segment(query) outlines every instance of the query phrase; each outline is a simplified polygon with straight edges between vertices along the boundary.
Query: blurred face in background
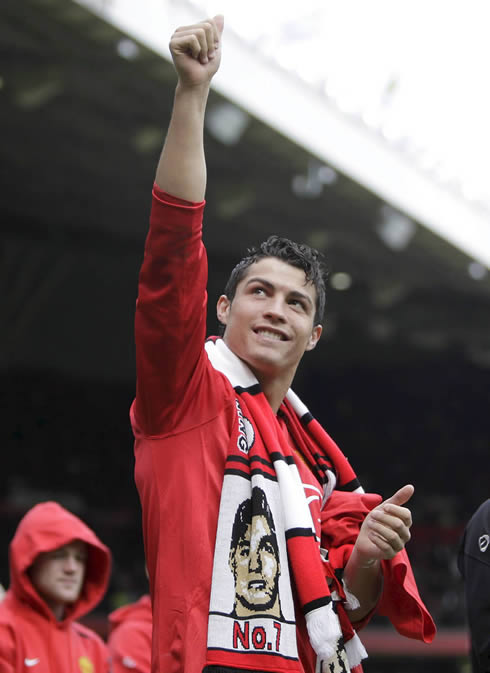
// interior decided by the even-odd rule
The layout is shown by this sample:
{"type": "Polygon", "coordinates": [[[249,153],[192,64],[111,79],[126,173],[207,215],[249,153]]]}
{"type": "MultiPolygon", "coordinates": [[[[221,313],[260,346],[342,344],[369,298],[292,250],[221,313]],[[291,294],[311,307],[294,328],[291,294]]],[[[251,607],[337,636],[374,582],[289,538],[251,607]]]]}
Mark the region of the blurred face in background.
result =
{"type": "Polygon", "coordinates": [[[66,605],[72,604],[77,601],[83,588],[88,553],[87,544],[78,539],[68,544],[51,551],[40,554],[29,569],[29,575],[32,583],[39,594],[53,611],[57,619],[62,619],[66,605]]]}

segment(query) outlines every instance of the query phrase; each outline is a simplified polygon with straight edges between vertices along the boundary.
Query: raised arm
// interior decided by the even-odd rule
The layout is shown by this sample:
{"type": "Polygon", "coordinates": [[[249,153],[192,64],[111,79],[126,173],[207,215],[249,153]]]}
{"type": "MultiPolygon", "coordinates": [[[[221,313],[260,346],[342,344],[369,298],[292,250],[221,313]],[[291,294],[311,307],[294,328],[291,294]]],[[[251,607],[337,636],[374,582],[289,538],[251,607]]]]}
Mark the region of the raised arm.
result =
{"type": "Polygon", "coordinates": [[[211,80],[219,66],[221,55],[220,39],[223,28],[223,16],[217,16],[194,25],[180,28],[175,31],[170,42],[170,49],[179,80],[176,89],[172,116],[156,175],[156,183],[159,188],[179,198],[194,202],[203,201],[206,184],[206,168],[203,143],[204,114],[211,80]]]}
{"type": "Polygon", "coordinates": [[[182,409],[189,409],[192,401],[199,403],[195,388],[200,386],[206,328],[206,304],[207,262],[201,234],[206,173],[203,139],[204,114],[211,80],[220,65],[220,39],[224,20],[220,16],[176,30],[171,39],[170,46],[178,77],[173,111],[165,143],[157,170],[150,221],[150,228],[146,241],[144,258],[140,274],[135,321],[137,380],[136,398],[132,413],[134,433],[155,436],[171,430],[182,416],[182,409]]]}

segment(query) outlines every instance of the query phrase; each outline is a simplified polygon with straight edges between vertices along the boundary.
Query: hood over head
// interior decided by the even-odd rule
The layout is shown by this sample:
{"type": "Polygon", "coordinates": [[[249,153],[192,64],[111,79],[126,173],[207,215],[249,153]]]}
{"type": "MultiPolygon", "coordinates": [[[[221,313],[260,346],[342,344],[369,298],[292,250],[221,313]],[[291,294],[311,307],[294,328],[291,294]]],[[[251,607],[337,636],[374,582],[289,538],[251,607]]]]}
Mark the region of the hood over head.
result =
{"type": "Polygon", "coordinates": [[[86,614],[98,604],[105,594],[109,580],[111,564],[111,555],[109,550],[82,520],[55,502],[43,502],[30,509],[21,520],[9,548],[10,582],[10,591],[20,600],[26,603],[49,618],[55,619],[51,610],[35,589],[27,572],[39,554],[51,551],[77,540],[87,543],[88,556],[83,587],[79,599],[73,604],[67,606],[64,621],[70,621],[86,614]]]}

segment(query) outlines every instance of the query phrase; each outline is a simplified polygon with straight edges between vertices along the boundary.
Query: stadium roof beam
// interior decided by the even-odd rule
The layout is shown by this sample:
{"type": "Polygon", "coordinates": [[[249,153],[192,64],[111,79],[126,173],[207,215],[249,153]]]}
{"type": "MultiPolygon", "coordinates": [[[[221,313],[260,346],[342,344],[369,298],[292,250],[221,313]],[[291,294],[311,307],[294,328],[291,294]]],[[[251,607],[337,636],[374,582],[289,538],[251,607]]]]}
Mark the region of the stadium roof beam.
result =
{"type": "MultiPolygon", "coordinates": [[[[358,182],[486,267],[490,267],[490,219],[489,210],[465,198],[462,192],[439,182],[413,161],[408,155],[357,119],[342,112],[323,92],[313,88],[296,76],[259,54],[228,26],[225,32],[223,64],[212,85],[217,91],[258,118],[358,182]]],[[[196,4],[184,1],[141,0],[136,4],[130,0],[76,0],[81,4],[169,60],[168,39],[174,27],[195,22],[199,9],[196,4]]]]}

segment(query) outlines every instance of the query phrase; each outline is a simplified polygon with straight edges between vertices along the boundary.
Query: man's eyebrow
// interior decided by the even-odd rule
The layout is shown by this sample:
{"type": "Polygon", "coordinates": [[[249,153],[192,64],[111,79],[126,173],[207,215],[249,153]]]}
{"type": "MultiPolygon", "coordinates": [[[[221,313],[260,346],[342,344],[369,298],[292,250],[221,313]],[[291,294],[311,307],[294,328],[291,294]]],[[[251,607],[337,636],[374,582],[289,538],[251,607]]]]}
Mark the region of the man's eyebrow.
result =
{"type": "Polygon", "coordinates": [[[255,282],[259,282],[271,289],[275,288],[274,287],[273,283],[263,278],[259,277],[250,277],[252,278],[248,278],[245,284],[246,285],[248,285],[255,282]]]}
{"type": "MultiPolygon", "coordinates": [[[[305,301],[313,308],[313,302],[309,295],[296,290],[293,290],[288,293],[290,297],[301,299],[305,301]]],[[[270,289],[274,289],[274,284],[267,280],[263,278],[259,277],[251,277],[246,281],[245,285],[247,286],[252,283],[257,282],[261,283],[270,289]]]]}
{"type": "Polygon", "coordinates": [[[310,297],[310,296],[304,293],[302,293],[298,291],[291,291],[290,294],[291,297],[305,300],[312,308],[313,306],[313,302],[310,297]]]}

